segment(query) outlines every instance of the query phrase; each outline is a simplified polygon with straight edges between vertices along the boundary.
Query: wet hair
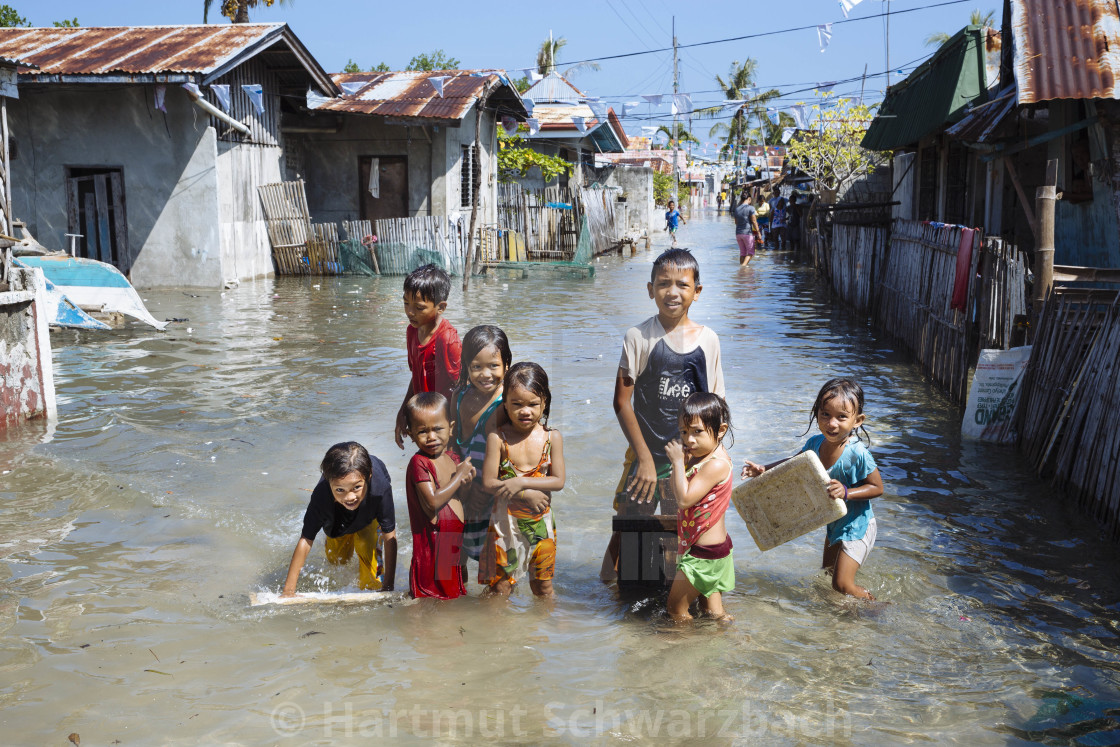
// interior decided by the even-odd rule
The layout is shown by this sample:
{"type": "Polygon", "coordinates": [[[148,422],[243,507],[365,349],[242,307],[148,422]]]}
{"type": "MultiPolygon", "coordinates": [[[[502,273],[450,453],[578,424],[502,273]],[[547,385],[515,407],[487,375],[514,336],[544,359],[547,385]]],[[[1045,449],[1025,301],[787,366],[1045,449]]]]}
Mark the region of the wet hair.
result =
{"type": "Polygon", "coordinates": [[[436,411],[442,411],[449,423],[451,419],[449,400],[442,394],[437,392],[422,392],[413,396],[407,401],[405,406],[407,421],[411,428],[413,420],[413,415],[420,412],[428,413],[436,411]]]}
{"type": "Polygon", "coordinates": [[[543,400],[543,425],[547,427],[551,403],[551,396],[547,373],[539,364],[532,362],[519,362],[511,367],[506,374],[503,389],[503,400],[508,401],[510,391],[515,387],[522,387],[539,397],[543,400]]]}
{"type": "Polygon", "coordinates": [[[410,293],[434,304],[446,302],[449,296],[451,284],[450,277],[446,271],[434,264],[426,264],[414,270],[407,275],[404,281],[404,293],[410,293]]]}
{"type": "MultiPolygon", "coordinates": [[[[820,409],[828,402],[838,397],[854,405],[856,410],[856,415],[863,414],[865,398],[862,387],[851,379],[843,378],[834,378],[825,383],[818,393],[811,412],[810,425],[804,433],[808,433],[816,422],[820,409]]],[[[863,432],[855,434],[859,440],[865,439],[869,447],[871,443],[869,434],[861,424],[857,430],[863,432]]]]}
{"type": "Polygon", "coordinates": [[[751,199],[751,193],[747,190],[743,190],[740,195],[739,201],[742,203],[747,201],[751,199]]]}
{"type": "Polygon", "coordinates": [[[655,281],[658,273],[662,268],[668,267],[683,270],[691,270],[694,276],[694,283],[699,285],[700,281],[699,265],[693,254],[688,249],[678,248],[672,248],[665,251],[655,259],[651,272],[651,283],[655,281]]]}
{"type": "Polygon", "coordinates": [[[720,426],[727,425],[727,430],[725,437],[731,438],[728,448],[734,444],[731,419],[729,408],[725,400],[718,395],[706,392],[694,392],[683,401],[679,410],[679,423],[688,424],[695,418],[699,418],[705,429],[718,438],[720,426]]]}
{"type": "Polygon", "coordinates": [[[357,472],[363,476],[368,484],[372,476],[372,462],[368,451],[359,443],[351,441],[336,444],[329,448],[321,463],[320,468],[323,478],[329,481],[340,479],[353,472],[357,472]]]}
{"type": "Polygon", "coordinates": [[[469,376],[469,364],[480,353],[490,347],[496,348],[499,353],[505,368],[509,369],[512,359],[512,355],[507,336],[499,327],[492,325],[481,325],[473,328],[463,337],[460,357],[461,363],[459,378],[455,388],[462,389],[470,385],[469,376]]]}

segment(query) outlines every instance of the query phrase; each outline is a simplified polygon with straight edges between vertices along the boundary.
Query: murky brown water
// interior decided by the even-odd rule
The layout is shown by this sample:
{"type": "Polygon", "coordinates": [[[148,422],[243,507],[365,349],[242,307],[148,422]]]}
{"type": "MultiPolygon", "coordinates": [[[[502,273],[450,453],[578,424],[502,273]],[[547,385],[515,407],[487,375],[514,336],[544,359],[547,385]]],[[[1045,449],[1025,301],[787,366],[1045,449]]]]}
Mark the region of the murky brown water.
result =
{"type": "MultiPolygon", "coordinates": [[[[85,744],[334,743],[380,736],[415,742],[687,742],[851,744],[911,742],[1111,744],[1120,741],[1119,552],[1032,478],[1013,452],[959,441],[959,414],[886,339],[831,304],[824,286],[787,254],[764,253],[747,272],[738,272],[731,225],[699,215],[681,233],[700,258],[705,289],[692,314],[720,333],[736,434],[733,457],[766,460],[792,453],[801,443],[812,398],[825,378],[850,373],[866,386],[873,447],[888,489],[877,507],[880,540],[860,578],[887,606],[872,608],[836,598],[820,573],[817,533],[762,555],[737,515],[728,514],[736,545],[737,589],[724,598],[736,621],[729,629],[667,630],[645,605],[623,604],[595,578],[610,526],[610,501],[624,446],[609,403],[622,332],[654,311],[645,290],[651,255],[602,261],[594,280],[486,278],[451,296],[449,317],[462,333],[477,323],[498,322],[510,335],[515,357],[545,364],[554,383],[553,423],[565,434],[569,486],[556,499],[560,545],[556,603],[537,602],[522,592],[507,603],[473,597],[449,603],[406,601],[375,608],[249,608],[248,592],[280,587],[324,448],[339,440],[358,439],[386,461],[395,480],[402,538],[398,586],[406,586],[410,546],[402,481],[407,457],[391,444],[392,417],[407,382],[399,278],[267,280],[224,292],[145,292],[155,316],[190,318],[167,334],[139,330],[100,336],[65,333],[54,336],[60,419],[49,443],[41,426],[22,427],[0,446],[0,716],[5,743],[59,744],[76,731],[85,744]]],[[[347,589],[356,572],[327,566],[319,542],[304,573],[324,589],[347,589]]]]}

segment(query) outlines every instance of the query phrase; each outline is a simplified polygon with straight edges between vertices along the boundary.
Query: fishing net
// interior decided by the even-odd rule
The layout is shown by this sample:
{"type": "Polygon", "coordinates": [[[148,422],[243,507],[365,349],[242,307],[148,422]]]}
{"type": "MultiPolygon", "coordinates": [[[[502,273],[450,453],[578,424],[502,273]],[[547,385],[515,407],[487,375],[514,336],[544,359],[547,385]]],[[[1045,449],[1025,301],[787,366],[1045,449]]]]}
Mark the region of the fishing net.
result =
{"type": "Polygon", "coordinates": [[[339,243],[339,258],[342,272],[348,274],[374,276],[378,274],[374,266],[370,250],[357,239],[348,239],[339,243]]]}

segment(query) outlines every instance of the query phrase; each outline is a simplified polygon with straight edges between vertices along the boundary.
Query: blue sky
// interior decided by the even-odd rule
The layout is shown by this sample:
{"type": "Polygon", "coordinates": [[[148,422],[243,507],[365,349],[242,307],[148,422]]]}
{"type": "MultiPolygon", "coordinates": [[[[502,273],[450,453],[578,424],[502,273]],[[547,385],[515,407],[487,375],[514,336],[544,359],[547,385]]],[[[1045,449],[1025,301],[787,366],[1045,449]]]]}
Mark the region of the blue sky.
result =
{"type": "MultiPolygon", "coordinates": [[[[550,31],[569,40],[558,61],[562,69],[567,62],[671,46],[671,24],[675,13],[678,42],[683,45],[845,20],[838,0],[710,1],[677,4],[664,0],[571,0],[565,3],[459,2],[360,2],[356,0],[295,0],[284,6],[256,9],[253,21],[286,21],[327,71],[339,71],[351,58],[364,68],[382,61],[401,70],[415,53],[440,49],[460,60],[462,68],[521,68],[533,65],[537,48],[550,31]]],[[[751,57],[758,61],[757,83],[764,89],[780,88],[785,105],[812,100],[815,83],[860,77],[867,68],[866,100],[879,100],[886,85],[885,1],[862,0],[850,15],[856,22],[836,23],[829,48],[821,54],[816,31],[812,29],[684,49],[680,55],[680,91],[691,93],[696,107],[722,99],[716,91],[715,74],[726,76],[730,62],[751,57]]],[[[201,23],[203,1],[108,0],[92,4],[85,0],[17,0],[9,3],[37,26],[75,16],[83,26],[201,23]]],[[[890,63],[893,83],[934,50],[923,43],[930,31],[955,32],[966,24],[971,10],[996,11],[997,26],[1002,15],[1002,0],[969,0],[936,8],[921,9],[947,0],[891,0],[890,63]]],[[[602,61],[600,72],[584,72],[571,79],[587,93],[615,101],[638,99],[640,94],[672,93],[672,55],[669,51],[602,61]]],[[[640,115],[625,123],[630,134],[638,134],[641,126],[670,120],[668,104],[659,109],[642,106],[640,115]]],[[[835,92],[859,97],[860,81],[838,85],[835,92]]],[[[694,125],[694,132],[704,141],[710,122],[694,125]]],[[[216,12],[222,0],[215,0],[210,21],[226,22],[216,12]]]]}

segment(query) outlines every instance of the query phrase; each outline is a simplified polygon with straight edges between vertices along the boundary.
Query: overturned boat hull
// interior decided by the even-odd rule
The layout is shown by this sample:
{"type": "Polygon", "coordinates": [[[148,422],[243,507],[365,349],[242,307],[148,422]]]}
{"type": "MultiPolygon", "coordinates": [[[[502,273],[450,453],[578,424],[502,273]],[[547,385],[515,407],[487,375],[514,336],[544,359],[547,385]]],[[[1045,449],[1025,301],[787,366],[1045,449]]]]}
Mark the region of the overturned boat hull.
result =
{"type": "MultiPolygon", "coordinates": [[[[86,310],[123,314],[161,330],[165,329],[168,323],[158,321],[149,313],[136,291],[120,271],[111,265],[95,260],[59,254],[58,255],[24,256],[17,257],[14,261],[25,267],[40,267],[48,281],[48,293],[50,284],[73,305],[86,310]]],[[[88,321],[81,324],[65,323],[63,319],[72,320],[73,316],[71,308],[60,302],[57,325],[62,326],[76,326],[93,329],[108,329],[108,326],[84,314],[90,320],[101,326],[89,326],[88,321]]]]}

